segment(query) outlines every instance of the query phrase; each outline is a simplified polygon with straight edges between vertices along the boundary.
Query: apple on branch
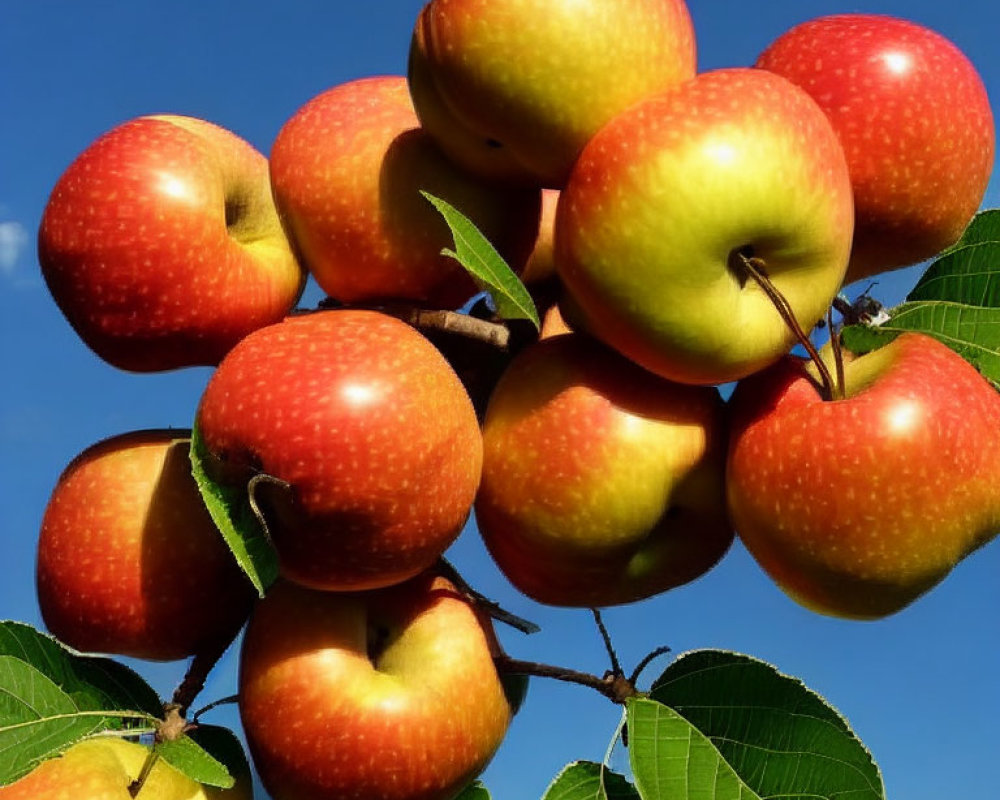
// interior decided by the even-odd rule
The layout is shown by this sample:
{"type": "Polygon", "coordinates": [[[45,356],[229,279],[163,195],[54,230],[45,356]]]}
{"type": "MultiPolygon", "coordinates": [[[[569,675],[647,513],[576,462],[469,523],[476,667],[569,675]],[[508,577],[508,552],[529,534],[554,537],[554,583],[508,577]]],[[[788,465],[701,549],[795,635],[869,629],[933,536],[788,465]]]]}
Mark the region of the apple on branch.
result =
{"type": "Polygon", "coordinates": [[[57,304],[86,345],[107,362],[122,369],[145,372],[197,365],[214,366],[235,343],[254,329],[279,321],[293,308],[303,289],[305,277],[287,242],[272,199],[266,158],[240,137],[207,121],[175,115],[134,118],[98,138],[76,158],[54,186],[41,221],[38,244],[42,274],[57,304]]]}
{"type": "Polygon", "coordinates": [[[477,286],[458,262],[440,252],[454,241],[445,221],[420,193],[425,190],[457,207],[476,224],[516,272],[524,266],[539,230],[540,197],[537,188],[503,187],[465,173],[447,159],[429,135],[420,128],[403,76],[377,76],[346,82],[317,95],[297,111],[282,127],[271,150],[270,167],[275,199],[289,235],[305,266],[328,295],[344,303],[402,300],[436,308],[456,309],[477,292],[477,286]]]}
{"type": "Polygon", "coordinates": [[[794,332],[761,283],[751,277],[745,262],[754,260],[785,299],[800,328],[807,331],[825,314],[844,277],[851,244],[854,211],[845,156],[829,121],[815,102],[793,83],[764,70],[726,69],[706,73],[631,107],[603,127],[584,149],[559,200],[556,217],[555,264],[567,294],[560,307],[573,328],[583,328],[650,371],[681,383],[712,384],[736,380],[777,360],[797,342],[794,332]]]}
{"type": "Polygon", "coordinates": [[[594,607],[632,602],[692,581],[716,564],[732,543],[733,531],[727,517],[725,497],[726,417],[724,404],[716,388],[676,384],[649,373],[589,337],[572,333],[549,337],[524,349],[508,367],[491,397],[485,421],[483,479],[475,504],[477,524],[489,551],[508,579],[532,599],[555,605],[594,607]]]}
{"type": "Polygon", "coordinates": [[[745,546],[782,589],[803,605],[829,615],[865,619],[879,618],[904,608],[944,578],[959,561],[1000,531],[1000,496],[996,489],[1000,466],[1000,394],[977,370],[952,350],[929,336],[908,332],[881,349],[847,361],[844,367],[846,397],[839,400],[825,400],[807,362],[791,356],[739,383],[731,399],[732,431],[727,471],[728,502],[734,526],[745,546]]]}
{"type": "Polygon", "coordinates": [[[840,14],[807,21],[784,33],[759,56],[757,66],[786,77],[807,91],[829,116],[847,155],[856,207],[854,243],[846,283],[930,258],[959,239],[982,201],[993,167],[995,136],[993,117],[983,80],[965,54],[941,34],[907,20],[876,14],[840,14]]]}
{"type": "Polygon", "coordinates": [[[483,441],[470,397],[449,363],[427,339],[408,324],[384,314],[368,310],[340,309],[297,315],[251,334],[230,352],[210,378],[197,411],[197,426],[207,454],[205,471],[221,485],[249,487],[256,476],[267,476],[250,490],[262,510],[285,577],[318,589],[343,590],[376,588],[405,580],[430,566],[457,537],[469,515],[480,477],[483,441]]]}
{"type": "Polygon", "coordinates": [[[483,770],[504,738],[515,709],[493,661],[500,651],[490,624],[449,581],[426,572],[403,584],[365,593],[321,592],[279,581],[255,609],[242,646],[239,682],[239,708],[251,754],[266,789],[277,800],[340,800],[351,796],[371,800],[450,800],[483,770]]]}
{"type": "Polygon", "coordinates": [[[119,435],[93,445],[77,456],[60,476],[44,513],[37,548],[36,575],[39,607],[50,633],[75,649],[157,660],[181,659],[230,642],[248,616],[254,595],[252,586],[240,570],[204,506],[190,469],[188,431],[148,430],[119,435]]]}

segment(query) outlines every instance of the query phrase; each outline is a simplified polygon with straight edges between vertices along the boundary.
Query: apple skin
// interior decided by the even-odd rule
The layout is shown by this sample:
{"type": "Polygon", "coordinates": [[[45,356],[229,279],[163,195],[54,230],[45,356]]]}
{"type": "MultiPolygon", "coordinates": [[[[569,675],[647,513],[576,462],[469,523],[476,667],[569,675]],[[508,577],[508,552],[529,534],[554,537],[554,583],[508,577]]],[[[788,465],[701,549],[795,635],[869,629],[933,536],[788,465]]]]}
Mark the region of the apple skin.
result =
{"type": "MultiPolygon", "coordinates": [[[[128,786],[138,778],[150,749],[138,743],[112,737],[95,737],[78,742],[60,756],[45,761],[23,778],[0,789],[0,800],[68,800],[73,797],[82,800],[132,800],[128,786]]],[[[141,796],[158,800],[254,800],[250,776],[240,776],[234,786],[227,790],[200,785],[161,759],[154,765],[143,787],[141,796]]]]}
{"type": "Polygon", "coordinates": [[[732,381],[765,367],[791,349],[796,339],[766,294],[734,266],[734,253],[744,250],[763,260],[772,282],[785,295],[805,331],[821,319],[841,284],[849,256],[853,219],[851,191],[844,155],[828,119],[806,93],[783,78],[761,70],[737,68],[703,73],[682,85],[639,103],[611,121],[588,143],[559,199],[555,239],[557,270],[569,297],[561,310],[575,328],[583,328],[652,372],[682,383],[711,384],[732,381]]]}
{"type": "Polygon", "coordinates": [[[74,160],[54,186],[40,224],[38,243],[42,274],[57,304],[85,344],[108,363],[128,371],[149,372],[196,365],[214,366],[237,341],[254,329],[281,320],[298,301],[306,277],[290,250],[271,198],[266,158],[237,135],[204,120],[173,115],[143,117],[128,121],[99,137],[74,160]]]}
{"type": "Polygon", "coordinates": [[[470,171],[489,177],[561,188],[586,141],[613,116],[643,98],[694,76],[696,64],[695,38],[689,12],[682,0],[439,0],[432,0],[421,10],[412,37],[408,75],[415,107],[422,124],[454,160],[470,171]]]}
{"type": "Polygon", "coordinates": [[[994,536],[1000,527],[1000,500],[996,492],[1000,446],[1000,395],[970,364],[937,340],[914,332],[845,365],[847,399],[824,402],[804,361],[791,357],[739,383],[731,399],[732,431],[726,481],[730,512],[736,531],[751,553],[782,589],[803,605],[826,615],[873,620],[899,611],[943,579],[961,559],[994,536]]]}
{"type": "Polygon", "coordinates": [[[287,578],[318,589],[343,590],[369,589],[400,582],[431,566],[458,535],[470,512],[481,473],[482,441],[476,414],[465,388],[441,353],[415,329],[396,319],[374,311],[341,309],[295,316],[251,334],[230,352],[209,381],[197,411],[197,425],[209,457],[205,467],[220,484],[244,485],[258,470],[288,483],[291,492],[258,490],[283,573],[287,578]]]}
{"type": "Polygon", "coordinates": [[[691,581],[715,565],[729,548],[734,534],[727,517],[725,492],[726,410],[717,388],[676,384],[654,376],[586,336],[569,333],[545,339],[521,351],[504,374],[492,395],[485,422],[483,479],[475,507],[477,524],[491,555],[514,586],[538,602],[563,606],[598,607],[634,602],[691,581]]]}
{"type": "Polygon", "coordinates": [[[856,203],[855,242],[846,282],[928,259],[958,239],[982,202],[992,169],[995,146],[994,120],[985,88],[973,64],[951,41],[934,31],[907,20],[874,14],[845,14],[816,18],[790,29],[766,49],[757,60],[757,66],[782,75],[808,91],[829,116],[846,152],[856,203]]]}
{"type": "Polygon", "coordinates": [[[439,213],[419,192],[423,189],[455,206],[476,224],[516,272],[521,270],[530,254],[539,226],[540,198],[538,189],[496,186],[459,170],[420,127],[403,76],[377,76],[348,82],[323,92],[306,103],[284,124],[271,149],[270,166],[275,199],[299,256],[326,294],[345,303],[404,300],[436,308],[457,308],[478,291],[476,285],[457,261],[441,253],[443,247],[454,248],[452,235],[439,213]]]}
{"type": "Polygon", "coordinates": [[[514,713],[492,659],[499,651],[489,620],[477,613],[447,580],[425,573],[403,584],[367,593],[319,592],[280,581],[257,606],[244,639],[239,674],[239,710],[253,760],[268,792],[277,800],[339,800],[350,796],[372,800],[450,800],[483,770],[502,741],[514,713]]]}
{"type": "Polygon", "coordinates": [[[188,657],[232,638],[248,616],[255,594],[210,518],[191,474],[188,431],[148,430],[121,434],[88,447],[69,464],[56,484],[44,514],[37,548],[36,579],[40,611],[52,635],[79,651],[116,654],[154,660],[174,660],[188,657]]]}

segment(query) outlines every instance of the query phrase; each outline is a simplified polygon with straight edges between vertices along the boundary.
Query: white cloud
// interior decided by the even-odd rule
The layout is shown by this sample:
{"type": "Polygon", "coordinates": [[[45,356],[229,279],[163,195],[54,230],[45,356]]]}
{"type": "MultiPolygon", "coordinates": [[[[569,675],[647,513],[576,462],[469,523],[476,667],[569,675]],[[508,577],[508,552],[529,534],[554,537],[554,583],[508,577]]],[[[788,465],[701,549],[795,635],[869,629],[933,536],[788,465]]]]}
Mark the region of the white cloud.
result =
{"type": "Polygon", "coordinates": [[[23,225],[14,221],[0,221],[0,273],[7,275],[13,274],[21,253],[29,243],[28,233],[23,225]]]}

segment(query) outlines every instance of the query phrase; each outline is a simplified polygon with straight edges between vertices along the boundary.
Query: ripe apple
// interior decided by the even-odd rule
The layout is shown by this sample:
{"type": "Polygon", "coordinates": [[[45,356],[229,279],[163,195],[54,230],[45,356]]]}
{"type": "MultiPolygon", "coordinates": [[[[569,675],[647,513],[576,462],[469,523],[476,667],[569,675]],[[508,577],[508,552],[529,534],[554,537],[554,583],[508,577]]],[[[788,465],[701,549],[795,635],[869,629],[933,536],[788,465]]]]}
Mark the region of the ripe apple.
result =
{"type": "Polygon", "coordinates": [[[190,471],[188,431],[148,430],[121,434],[88,447],[69,464],[54,488],[43,517],[37,551],[36,577],[40,608],[47,627],[59,639],[80,651],[110,653],[154,660],[173,660],[191,656],[232,637],[248,616],[254,595],[251,585],[240,570],[205,508],[190,471]]]}
{"type": "Polygon", "coordinates": [[[852,180],[856,209],[855,240],[846,282],[930,258],[957,240],[979,207],[991,173],[995,146],[994,122],[985,87],[973,64],[953,43],[938,33],[907,20],[872,14],[843,14],[814,19],[788,30],[760,55],[757,66],[782,75],[806,90],[828,114],[845,150],[852,180]]]}
{"type": "Polygon", "coordinates": [[[694,31],[684,0],[432,0],[423,9],[416,23],[410,50],[409,79],[415,107],[424,127],[456,162],[470,170],[490,177],[560,188],[587,140],[613,116],[643,98],[693,76],[696,64],[694,31]]]}
{"type": "Polygon", "coordinates": [[[483,479],[475,507],[478,526],[487,547],[502,571],[518,589],[539,602],[567,606],[607,606],[635,601],[691,581],[707,571],[724,555],[734,536],[726,514],[724,471],[726,454],[725,406],[717,389],[671,383],[644,370],[590,338],[572,333],[545,339],[521,351],[504,374],[491,397],[485,422],[483,479]]]}
{"type": "Polygon", "coordinates": [[[878,618],[900,610],[944,578],[957,562],[1000,531],[1000,497],[995,490],[1000,468],[1000,395],[972,366],[943,344],[922,334],[903,334],[886,346],[845,364],[846,399],[823,402],[817,384],[802,360],[791,357],[739,383],[731,400],[733,423],[727,478],[730,513],[738,534],[760,564],[788,594],[807,607],[826,614],[861,619],[878,618]]]}
{"type": "MultiPolygon", "coordinates": [[[[149,752],[148,748],[139,743],[112,737],[96,737],[81,741],[71,747],[60,756],[45,761],[23,778],[0,789],[0,800],[64,800],[69,797],[84,800],[132,800],[128,786],[138,778],[149,752]]],[[[143,786],[140,797],[158,800],[252,800],[253,794],[249,776],[244,776],[229,790],[205,786],[197,783],[160,758],[154,765],[143,786]]]]}
{"type": "Polygon", "coordinates": [[[796,339],[770,299],[741,267],[740,256],[762,259],[772,284],[784,295],[805,331],[823,316],[842,282],[850,250],[853,215],[850,184],[844,155],[828,119],[807,94],[789,81],[759,69],[728,69],[703,73],[692,80],[633,106],[610,122],[588,143],[561,195],[556,218],[556,267],[572,302],[562,308],[567,317],[652,372],[680,382],[709,384],[731,381],[765,367],[793,347],[796,339]]]}
{"type": "Polygon", "coordinates": [[[403,584],[366,593],[320,592],[280,581],[257,606],[244,639],[239,676],[239,709],[253,760],[268,792],[277,800],[339,800],[350,796],[372,800],[450,800],[486,766],[503,739],[514,712],[492,659],[499,651],[489,620],[479,615],[448,581],[426,573],[403,584]]]}
{"type": "Polygon", "coordinates": [[[340,301],[350,303],[400,299],[434,307],[456,308],[477,292],[476,285],[457,261],[440,253],[444,247],[453,247],[453,237],[439,213],[419,192],[423,189],[449,202],[471,219],[517,272],[522,268],[532,248],[539,224],[540,200],[538,189],[500,187],[469,175],[454,166],[420,127],[403,76],[379,76],[341,84],[311,99],[286,122],[274,142],[269,163],[275,199],[298,254],[323,290],[340,301]]]}
{"type": "Polygon", "coordinates": [[[481,474],[482,442],[477,419],[465,388],[440,352],[412,326],[375,311],[341,309],[295,316],[251,334],[230,352],[210,379],[197,411],[197,425],[209,456],[205,469],[222,484],[245,486],[258,471],[288,483],[288,492],[262,485],[258,494],[285,577],[319,589],[370,589],[406,580],[431,565],[457,536],[468,517],[481,474]]]}
{"type": "Polygon", "coordinates": [[[85,343],[101,358],[122,369],[145,372],[195,365],[215,365],[237,341],[254,329],[281,320],[296,303],[304,285],[304,274],[290,250],[272,201],[266,158],[237,135],[204,120],[165,115],[137,118],[112,129],[83,151],[57,181],[46,206],[39,231],[39,258],[44,278],[58,306],[85,343]]]}

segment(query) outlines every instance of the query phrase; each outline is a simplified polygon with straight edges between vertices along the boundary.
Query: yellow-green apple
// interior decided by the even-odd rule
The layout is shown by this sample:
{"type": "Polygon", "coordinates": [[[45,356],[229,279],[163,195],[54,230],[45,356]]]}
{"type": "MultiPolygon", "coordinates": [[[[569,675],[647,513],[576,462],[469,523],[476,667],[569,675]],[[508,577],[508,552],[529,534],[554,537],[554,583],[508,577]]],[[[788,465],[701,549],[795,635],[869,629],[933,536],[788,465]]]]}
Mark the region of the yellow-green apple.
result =
{"type": "Polygon", "coordinates": [[[456,161],[473,172],[505,180],[561,187],[586,141],[613,116],[643,98],[693,76],[696,68],[695,40],[689,13],[683,0],[432,0],[423,8],[416,23],[410,50],[409,79],[415,107],[424,127],[456,161]]]}
{"type": "Polygon", "coordinates": [[[256,491],[285,577],[319,589],[368,589],[403,581],[433,564],[458,535],[468,517],[480,477],[483,445],[476,415],[465,388],[441,353],[412,326],[375,311],[341,309],[298,315],[250,334],[227,355],[209,381],[197,411],[197,424],[207,454],[206,471],[221,484],[245,486],[259,472],[288,483],[287,491],[264,482],[256,491]]]}
{"type": "Polygon", "coordinates": [[[189,432],[177,430],[145,430],[118,435],[88,447],[69,464],[57,482],[43,516],[37,551],[36,578],[39,604],[45,624],[58,639],[79,650],[162,660],[185,658],[231,639],[250,613],[254,592],[211,520],[190,471],[189,432]]]}
{"type": "Polygon", "coordinates": [[[514,711],[493,661],[499,651],[490,623],[445,579],[426,573],[398,586],[362,593],[321,592],[280,581],[256,607],[243,642],[239,678],[239,708],[251,755],[266,789],[277,800],[340,800],[349,796],[369,800],[450,800],[485,767],[504,738],[514,711]]]}
{"type": "Polygon", "coordinates": [[[477,525],[493,558],[515,587],[539,602],[568,606],[607,606],[635,601],[694,580],[713,566],[726,552],[734,536],[726,514],[724,471],[726,454],[725,407],[717,388],[676,384],[649,373],[589,337],[571,333],[544,339],[523,350],[508,367],[491,397],[484,426],[484,460],[482,484],[475,504],[477,525]]]}
{"type": "Polygon", "coordinates": [[[781,74],[806,90],[828,114],[840,138],[848,160],[856,206],[855,240],[846,282],[930,258],[957,240],[981,203],[992,170],[995,142],[993,117],[985,88],[976,68],[956,45],[935,31],[906,20],[874,14],[843,14],[821,17],[801,24],[784,33],[759,56],[756,66],[781,74]]]}
{"type": "MultiPolygon", "coordinates": [[[[113,737],[95,737],[77,743],[59,756],[45,761],[23,778],[0,789],[0,800],[133,800],[128,788],[138,778],[150,751],[142,744],[113,737]]],[[[146,779],[139,796],[144,800],[253,800],[250,776],[240,776],[233,788],[226,790],[200,785],[160,758],[154,764],[146,779]]]]}
{"type": "Polygon", "coordinates": [[[1000,531],[1000,496],[995,489],[1000,468],[1000,395],[970,364],[937,340],[916,333],[902,335],[883,348],[848,361],[845,366],[846,398],[826,402],[804,361],[791,356],[739,383],[731,400],[733,426],[727,473],[728,500],[734,527],[749,550],[780,587],[802,604],[824,614],[863,619],[878,618],[900,610],[943,579],[958,562],[1000,531]]]}
{"type": "Polygon", "coordinates": [[[781,77],[760,69],[730,69],[708,72],[632,107],[607,124],[586,146],[559,200],[556,222],[556,267],[572,302],[562,310],[571,320],[651,371],[679,382],[710,384],[731,381],[765,367],[789,350],[797,340],[769,297],[744,269],[743,256],[759,259],[775,288],[783,294],[802,328],[808,330],[823,316],[842,282],[850,251],[853,216],[850,183],[844,154],[831,125],[819,106],[802,90],[781,77]]]}
{"type": "Polygon", "coordinates": [[[538,189],[503,187],[466,174],[447,159],[427,133],[420,129],[403,76],[382,76],[359,79],[334,87],[311,99],[284,124],[271,149],[270,166],[274,197],[296,251],[323,291],[344,303],[403,300],[440,308],[456,308],[477,292],[476,285],[457,261],[440,253],[444,247],[453,247],[453,237],[439,212],[419,193],[422,189],[449,202],[471,219],[517,272],[522,268],[532,248],[539,224],[540,199],[538,189]]]}
{"type": "Polygon", "coordinates": [[[44,211],[38,238],[40,267],[54,299],[79,336],[97,355],[115,366],[132,371],[156,371],[194,365],[215,365],[238,340],[254,329],[281,320],[296,303],[304,286],[304,273],[291,252],[272,201],[266,158],[238,135],[203,120],[173,115],[139,117],[110,130],[87,147],[58,179],[44,211]]]}

